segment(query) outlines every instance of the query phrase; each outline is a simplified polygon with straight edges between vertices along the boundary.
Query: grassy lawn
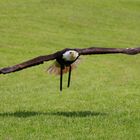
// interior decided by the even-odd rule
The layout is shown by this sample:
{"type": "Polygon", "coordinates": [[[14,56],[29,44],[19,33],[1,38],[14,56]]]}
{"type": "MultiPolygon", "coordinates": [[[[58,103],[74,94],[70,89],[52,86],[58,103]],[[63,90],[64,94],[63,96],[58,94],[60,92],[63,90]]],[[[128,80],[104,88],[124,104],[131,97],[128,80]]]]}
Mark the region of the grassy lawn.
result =
{"type": "MultiPolygon", "coordinates": [[[[45,70],[53,62],[48,62],[42,65],[7,75],[0,75],[0,140],[89,140],[139,140],[140,136],[140,55],[130,56],[120,54],[118,55],[105,55],[83,56],[78,68],[72,74],[72,80],[71,87],[67,90],[67,75],[64,76],[64,88],[61,95],[59,91],[59,77],[47,74],[45,70]]],[[[0,67],[9,66],[37,56],[51,53],[66,48],[81,48],[93,46],[100,47],[136,47],[140,46],[140,0],[64,0],[0,0],[0,67]]]]}

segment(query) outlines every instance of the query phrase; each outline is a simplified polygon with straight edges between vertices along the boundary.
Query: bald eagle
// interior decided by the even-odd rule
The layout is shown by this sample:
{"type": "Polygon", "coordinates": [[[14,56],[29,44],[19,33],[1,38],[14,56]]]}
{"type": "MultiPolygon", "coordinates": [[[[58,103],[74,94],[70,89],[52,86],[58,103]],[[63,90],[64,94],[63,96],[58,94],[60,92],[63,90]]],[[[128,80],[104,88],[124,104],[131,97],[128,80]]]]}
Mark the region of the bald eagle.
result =
{"type": "Polygon", "coordinates": [[[140,53],[140,47],[136,48],[103,48],[92,47],[88,48],[72,48],[74,49],[68,48],[64,49],[60,51],[58,51],[52,54],[40,56],[37,57],[21,63],[13,66],[1,68],[0,70],[0,74],[5,74],[17,71],[30,67],[37,65],[42,64],[46,61],[55,60],[55,63],[48,68],[48,72],[60,75],[60,91],[62,91],[62,87],[63,73],[65,73],[69,72],[68,77],[68,85],[67,85],[69,88],[70,84],[71,75],[71,71],[76,65],[76,63],[81,55],[87,55],[104,54],[114,54],[121,53],[130,55],[134,55],[140,53]]]}

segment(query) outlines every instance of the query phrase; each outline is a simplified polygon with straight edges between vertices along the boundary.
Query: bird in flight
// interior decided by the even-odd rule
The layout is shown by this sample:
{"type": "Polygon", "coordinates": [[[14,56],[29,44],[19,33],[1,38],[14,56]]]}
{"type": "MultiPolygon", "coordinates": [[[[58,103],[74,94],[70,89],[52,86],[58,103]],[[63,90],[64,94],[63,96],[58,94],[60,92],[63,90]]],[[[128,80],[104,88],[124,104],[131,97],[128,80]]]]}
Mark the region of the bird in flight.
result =
{"type": "Polygon", "coordinates": [[[136,48],[105,48],[92,47],[88,48],[67,48],[60,51],[58,51],[52,54],[40,56],[37,57],[21,63],[13,66],[5,67],[0,69],[0,74],[5,74],[22,70],[23,69],[37,65],[42,64],[46,61],[55,60],[55,63],[48,68],[48,72],[50,73],[54,73],[55,74],[60,75],[60,91],[62,91],[62,86],[63,74],[68,72],[68,83],[67,87],[69,87],[70,86],[71,74],[72,69],[76,66],[76,63],[81,55],[87,55],[104,54],[116,54],[121,53],[130,55],[134,55],[140,53],[140,47],[136,48]]]}

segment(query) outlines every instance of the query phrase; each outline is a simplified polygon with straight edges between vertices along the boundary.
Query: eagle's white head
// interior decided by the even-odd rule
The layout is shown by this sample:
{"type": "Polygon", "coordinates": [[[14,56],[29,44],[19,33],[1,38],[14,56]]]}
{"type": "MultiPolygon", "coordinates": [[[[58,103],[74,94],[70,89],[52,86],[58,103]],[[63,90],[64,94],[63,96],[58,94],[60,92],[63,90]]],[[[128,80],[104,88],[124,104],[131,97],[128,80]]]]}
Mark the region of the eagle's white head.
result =
{"type": "Polygon", "coordinates": [[[75,61],[79,55],[79,53],[78,52],[73,50],[68,50],[70,51],[66,51],[63,55],[63,59],[67,61],[75,61]]]}

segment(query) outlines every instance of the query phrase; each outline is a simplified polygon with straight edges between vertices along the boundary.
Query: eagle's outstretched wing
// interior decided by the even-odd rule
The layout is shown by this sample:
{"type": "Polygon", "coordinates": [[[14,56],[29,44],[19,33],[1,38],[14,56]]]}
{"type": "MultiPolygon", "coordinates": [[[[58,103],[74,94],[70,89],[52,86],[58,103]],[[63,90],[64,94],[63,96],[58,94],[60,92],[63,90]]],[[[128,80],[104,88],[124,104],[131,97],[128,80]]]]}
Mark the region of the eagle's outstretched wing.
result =
{"type": "Polygon", "coordinates": [[[63,51],[59,51],[57,52],[49,55],[39,56],[37,57],[21,63],[16,65],[3,68],[0,69],[0,74],[5,74],[17,71],[30,67],[37,65],[42,64],[45,62],[43,61],[48,61],[56,59],[60,54],[61,56],[61,52],[63,51]]]}
{"type": "Polygon", "coordinates": [[[85,55],[100,54],[105,54],[118,53],[122,53],[130,55],[132,55],[140,53],[140,47],[138,48],[102,48],[92,47],[90,48],[77,48],[73,49],[67,48],[60,51],[58,51],[55,53],[48,55],[40,56],[24,62],[13,66],[2,68],[0,70],[0,74],[5,74],[17,71],[33,66],[41,64],[45,63],[44,62],[44,61],[48,61],[53,60],[59,57],[66,51],[70,50],[74,50],[78,52],[80,56],[81,55],[85,55]]]}
{"type": "Polygon", "coordinates": [[[37,65],[42,64],[45,62],[43,61],[47,61],[55,59],[55,56],[53,55],[47,55],[45,56],[40,56],[27,61],[21,63],[13,66],[7,67],[0,69],[0,74],[6,74],[12,72],[18,71],[26,68],[29,67],[37,65]]]}
{"type": "Polygon", "coordinates": [[[91,48],[86,48],[80,49],[82,48],[76,49],[74,49],[78,51],[80,55],[85,55],[100,54],[108,54],[121,53],[130,55],[134,55],[140,53],[140,47],[136,48],[104,48],[90,47],[91,48]]]}

